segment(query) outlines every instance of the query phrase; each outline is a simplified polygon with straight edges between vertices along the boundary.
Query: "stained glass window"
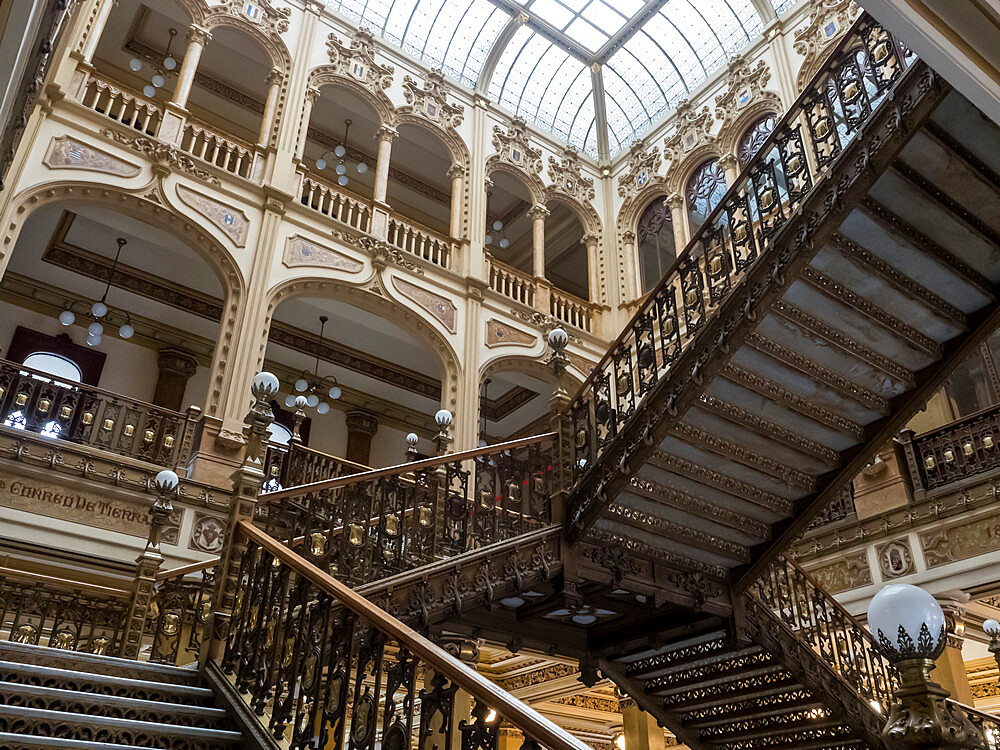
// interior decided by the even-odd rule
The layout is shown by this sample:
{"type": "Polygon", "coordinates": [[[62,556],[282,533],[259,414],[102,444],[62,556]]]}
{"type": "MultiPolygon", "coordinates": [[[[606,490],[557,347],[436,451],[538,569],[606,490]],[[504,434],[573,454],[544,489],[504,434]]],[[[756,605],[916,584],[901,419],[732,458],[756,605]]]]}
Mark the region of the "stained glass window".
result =
{"type": "Polygon", "coordinates": [[[640,267],[640,274],[643,294],[652,289],[670,268],[676,257],[676,250],[674,240],[674,231],[671,213],[663,198],[658,198],[649,204],[642,214],[638,223],[636,235],[640,267]]]}
{"type": "Polygon", "coordinates": [[[741,138],[737,151],[740,167],[744,166],[750,161],[773,130],[776,123],[776,115],[772,113],[764,116],[750,126],[741,138]]]}
{"type": "Polygon", "coordinates": [[[707,161],[697,168],[688,181],[686,195],[691,234],[693,235],[704,222],[714,208],[724,196],[726,191],[725,174],[717,159],[707,161]]]}

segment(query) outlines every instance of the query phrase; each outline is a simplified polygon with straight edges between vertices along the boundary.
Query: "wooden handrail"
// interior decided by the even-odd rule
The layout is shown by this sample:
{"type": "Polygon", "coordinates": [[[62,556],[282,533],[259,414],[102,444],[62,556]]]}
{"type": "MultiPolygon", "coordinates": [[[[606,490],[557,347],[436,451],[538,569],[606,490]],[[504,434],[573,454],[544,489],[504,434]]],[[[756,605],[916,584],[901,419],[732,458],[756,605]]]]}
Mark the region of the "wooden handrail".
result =
{"type": "Polygon", "coordinates": [[[90,594],[90,595],[121,600],[128,600],[132,597],[129,591],[93,584],[84,583],[56,577],[3,567],[0,567],[0,578],[15,580],[23,583],[42,586],[53,589],[90,594]]]}
{"type": "Polygon", "coordinates": [[[488,706],[496,710],[497,714],[543,745],[548,750],[592,750],[591,748],[508,693],[469,666],[456,659],[435,644],[325,572],[298,555],[247,521],[240,521],[239,532],[318,587],[341,602],[346,608],[384,634],[397,641],[434,670],[488,706]]]}
{"type": "Polygon", "coordinates": [[[299,496],[321,490],[337,488],[358,482],[370,481],[389,476],[446,465],[458,461],[463,461],[531,445],[548,440],[555,440],[559,433],[551,432],[544,434],[436,457],[425,459],[319,481],[269,493],[262,493],[261,498],[268,502],[299,496]]]}
{"type": "MultiPolygon", "coordinates": [[[[285,446],[280,446],[288,448],[289,452],[298,451],[311,454],[336,461],[347,466],[353,467],[357,469],[357,473],[367,472],[373,470],[373,467],[356,462],[312,448],[296,443],[285,446]]],[[[271,445],[281,445],[276,443],[271,443],[271,445]]]]}
{"type": "Polygon", "coordinates": [[[219,556],[205,561],[193,563],[168,570],[158,572],[155,577],[156,582],[177,577],[182,577],[205,570],[216,565],[222,560],[219,556]]]}

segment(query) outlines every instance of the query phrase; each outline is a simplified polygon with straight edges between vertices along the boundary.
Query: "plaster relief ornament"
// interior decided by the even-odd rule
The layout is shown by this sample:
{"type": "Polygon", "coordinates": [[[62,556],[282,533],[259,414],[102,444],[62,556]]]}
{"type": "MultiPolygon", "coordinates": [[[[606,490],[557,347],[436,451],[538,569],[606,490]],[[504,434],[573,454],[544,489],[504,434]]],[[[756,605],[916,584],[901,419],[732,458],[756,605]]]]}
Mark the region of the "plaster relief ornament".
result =
{"type": "Polygon", "coordinates": [[[804,57],[796,80],[799,91],[814,76],[825,57],[827,50],[832,47],[853,23],[860,13],[860,8],[851,0],[817,0],[811,7],[809,19],[794,35],[794,50],[804,57]]]}
{"type": "Polygon", "coordinates": [[[192,528],[190,546],[201,551],[209,553],[218,553],[223,549],[225,541],[225,523],[217,517],[208,515],[196,515],[192,528]]]}
{"type": "Polygon", "coordinates": [[[715,98],[716,105],[715,116],[722,121],[720,136],[728,130],[742,113],[752,104],[756,107],[766,100],[770,109],[779,112],[783,110],[779,96],[775,92],[764,90],[771,77],[769,68],[764,60],[758,60],[755,66],[741,54],[732,58],[728,67],[727,91],[715,98]]]}
{"type": "Polygon", "coordinates": [[[289,29],[290,7],[276,7],[268,0],[227,0],[221,4],[210,7],[206,16],[204,25],[210,26],[212,21],[221,16],[226,16],[240,18],[262,27],[275,36],[285,33],[289,29]]]}
{"type": "Polygon", "coordinates": [[[372,32],[364,28],[359,28],[354,34],[348,47],[333,32],[328,36],[327,47],[328,55],[337,75],[355,80],[374,92],[384,91],[391,86],[394,73],[394,66],[379,64],[375,58],[375,44],[372,32]]]}
{"type": "Polygon", "coordinates": [[[656,172],[662,163],[658,147],[647,148],[644,140],[636,139],[631,145],[627,172],[619,176],[618,193],[620,197],[627,199],[634,197],[656,177],[656,172]]]}
{"type": "Polygon", "coordinates": [[[464,107],[458,104],[451,104],[447,102],[448,87],[445,81],[443,73],[440,69],[431,69],[421,89],[416,80],[406,75],[403,81],[404,96],[408,106],[400,107],[400,112],[420,115],[444,129],[458,128],[464,120],[464,107]]]}
{"type": "Polygon", "coordinates": [[[556,160],[554,156],[549,156],[549,175],[558,191],[565,193],[582,201],[593,200],[595,196],[594,180],[582,174],[582,164],[577,148],[567,145],[562,152],[560,160],[556,160]]]}
{"type": "Polygon", "coordinates": [[[538,175],[541,171],[543,166],[540,149],[536,149],[530,145],[526,122],[522,118],[514,117],[506,132],[498,125],[494,125],[492,143],[500,160],[507,162],[531,175],[538,175]]]}
{"type": "Polygon", "coordinates": [[[83,143],[69,136],[60,136],[52,139],[43,163],[51,169],[78,169],[99,172],[124,177],[135,177],[141,172],[140,167],[118,158],[104,151],[83,143]]]}
{"type": "Polygon", "coordinates": [[[704,106],[701,110],[696,110],[693,104],[688,100],[684,100],[679,103],[675,113],[676,128],[673,134],[664,140],[664,156],[672,162],[677,162],[700,146],[714,142],[715,138],[710,134],[714,119],[708,107],[704,106]]]}

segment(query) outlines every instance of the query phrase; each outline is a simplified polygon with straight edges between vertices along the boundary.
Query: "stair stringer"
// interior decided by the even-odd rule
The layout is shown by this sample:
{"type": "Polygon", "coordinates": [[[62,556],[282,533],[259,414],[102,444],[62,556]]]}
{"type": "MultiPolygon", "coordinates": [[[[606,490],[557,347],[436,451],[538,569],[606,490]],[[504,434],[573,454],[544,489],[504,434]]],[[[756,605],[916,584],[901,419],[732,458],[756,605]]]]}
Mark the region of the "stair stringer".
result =
{"type": "Polygon", "coordinates": [[[794,677],[822,700],[826,710],[845,724],[873,750],[888,750],[880,734],[886,718],[873,709],[866,699],[821,658],[819,654],[770,610],[750,595],[743,595],[740,609],[741,630],[750,640],[766,649],[794,677]]]}

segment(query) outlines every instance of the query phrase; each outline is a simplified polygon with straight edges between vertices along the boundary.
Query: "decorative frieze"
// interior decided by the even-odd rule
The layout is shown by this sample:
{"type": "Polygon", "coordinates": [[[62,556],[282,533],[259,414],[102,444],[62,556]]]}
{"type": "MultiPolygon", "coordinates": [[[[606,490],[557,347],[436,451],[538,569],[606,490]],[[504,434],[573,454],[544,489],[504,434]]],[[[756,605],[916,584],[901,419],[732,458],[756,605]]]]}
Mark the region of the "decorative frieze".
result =
{"type": "Polygon", "coordinates": [[[125,145],[142,154],[158,165],[180,171],[202,182],[215,186],[221,186],[221,181],[208,170],[199,166],[195,159],[163,142],[144,136],[109,128],[105,128],[100,131],[102,135],[120,144],[125,145]]]}
{"type": "Polygon", "coordinates": [[[83,143],[70,136],[53,137],[42,163],[51,169],[75,169],[93,171],[123,177],[135,177],[141,172],[141,168],[104,151],[83,143]]]}
{"type": "Polygon", "coordinates": [[[926,567],[932,568],[995,551],[1000,550],[1000,511],[996,511],[968,520],[962,520],[948,525],[940,524],[929,530],[919,533],[920,544],[923,551],[926,567]]]}
{"type": "Polygon", "coordinates": [[[861,550],[853,553],[844,555],[828,564],[807,570],[821,588],[830,594],[834,594],[871,585],[873,581],[865,550],[861,550]]]}

